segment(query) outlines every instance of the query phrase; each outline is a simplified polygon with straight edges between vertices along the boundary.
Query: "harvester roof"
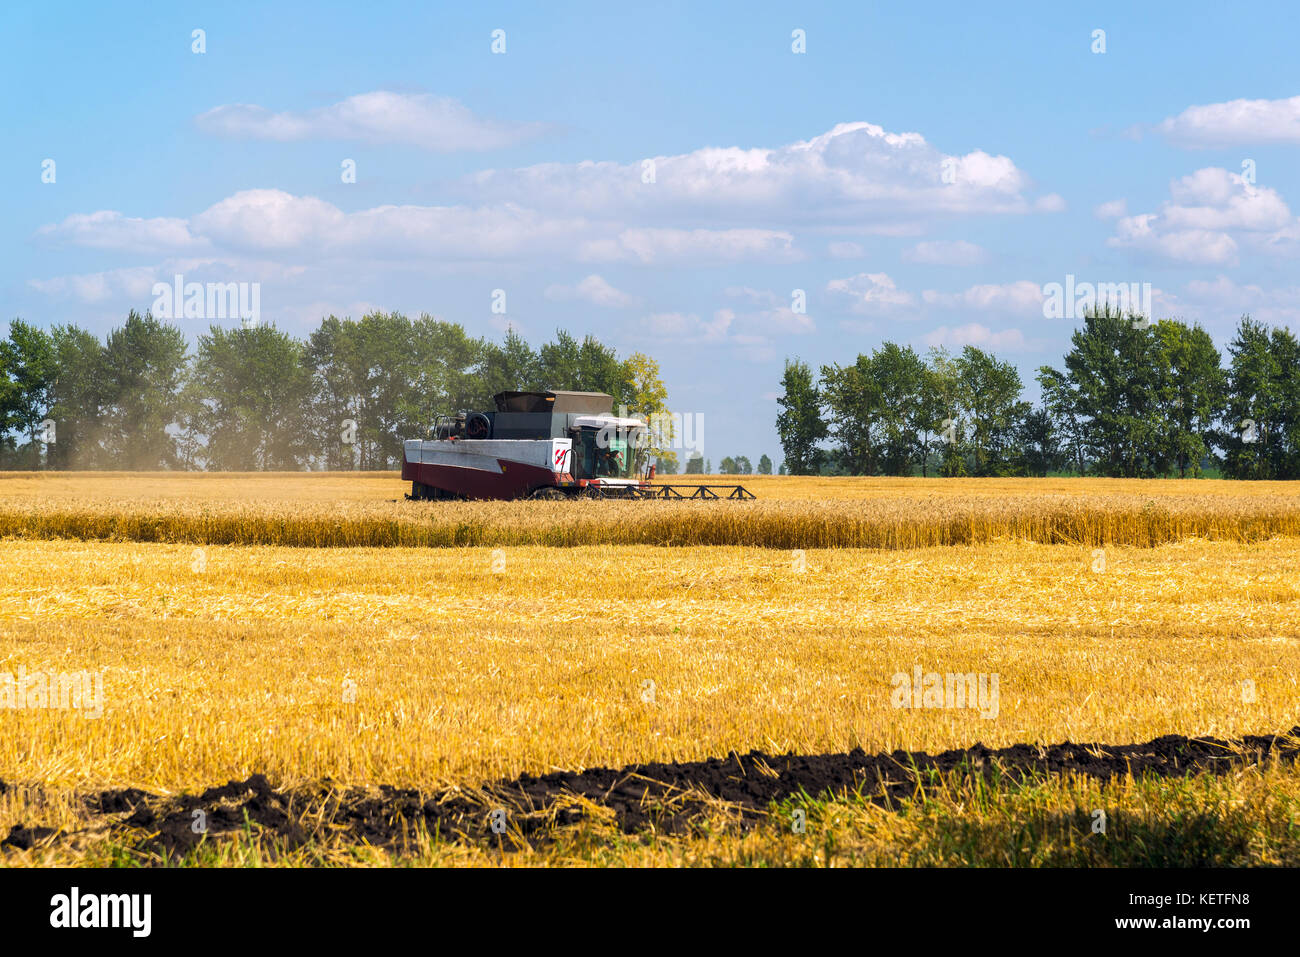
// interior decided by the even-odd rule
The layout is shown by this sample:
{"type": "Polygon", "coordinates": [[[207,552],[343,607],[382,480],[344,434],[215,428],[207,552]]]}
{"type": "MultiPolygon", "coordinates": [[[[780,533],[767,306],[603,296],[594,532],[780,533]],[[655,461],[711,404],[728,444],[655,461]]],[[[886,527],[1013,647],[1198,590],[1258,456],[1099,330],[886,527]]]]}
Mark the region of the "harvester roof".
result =
{"type": "Polygon", "coordinates": [[[494,401],[498,412],[602,414],[612,412],[613,398],[608,394],[597,392],[560,391],[536,392],[506,391],[495,394],[494,401]]]}
{"type": "Polygon", "coordinates": [[[607,414],[599,415],[575,415],[570,421],[572,426],[576,428],[605,428],[627,430],[646,429],[646,424],[642,420],[629,417],[619,417],[607,414]]]}

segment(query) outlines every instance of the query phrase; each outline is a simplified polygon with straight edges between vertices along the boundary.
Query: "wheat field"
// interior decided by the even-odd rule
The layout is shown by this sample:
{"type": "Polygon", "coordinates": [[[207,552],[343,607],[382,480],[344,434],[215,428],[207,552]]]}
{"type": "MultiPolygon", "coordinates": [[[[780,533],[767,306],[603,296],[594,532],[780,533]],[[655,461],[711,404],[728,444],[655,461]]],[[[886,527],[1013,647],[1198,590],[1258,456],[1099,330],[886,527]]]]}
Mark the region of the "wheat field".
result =
{"type": "MultiPolygon", "coordinates": [[[[1300,722],[1300,542],[1294,485],[1190,482],[925,482],[748,478],[763,502],[690,505],[671,549],[650,544],[661,503],[408,503],[394,476],[15,476],[0,479],[0,671],[103,672],[103,715],[48,709],[0,710],[0,780],[40,790],[0,797],[0,834],[23,821],[75,819],[71,796],[113,786],[175,794],[262,772],[283,787],[324,780],[362,786],[467,787],[528,772],[704,758],[757,749],[772,753],[916,750],[1070,741],[1137,742],[1171,733],[1225,737],[1284,732],[1300,722]],[[894,708],[891,678],[914,670],[998,674],[998,713],[894,708]],[[421,531],[423,548],[384,538],[380,547],[341,544],[374,535],[383,522],[421,531]],[[883,547],[823,547],[833,536],[883,547]],[[599,541],[610,524],[633,540],[599,541]],[[757,540],[698,545],[708,535],[757,540]]],[[[611,858],[607,841],[565,851],[587,863],[798,862],[803,851],[776,833],[639,845],[611,858]]],[[[859,820],[848,810],[833,826],[863,862],[881,862],[918,826],[914,818],[859,820]]],[[[1266,788],[1253,778],[1223,785],[1225,807],[1300,800],[1295,773],[1275,769],[1266,788]]],[[[430,863],[482,862],[476,852],[439,847],[422,852],[430,863]]],[[[1296,841],[1273,828],[1264,844],[1272,857],[1295,855],[1296,841]]],[[[1132,784],[1134,805],[1165,813],[1140,781],[1132,784]]],[[[1082,785],[1063,782],[1042,799],[1055,803],[1082,785]]],[[[1028,795],[998,797],[1028,814],[1028,795]]],[[[966,827],[955,796],[949,825],[966,827]]]]}
{"type": "MultiPolygon", "coordinates": [[[[750,502],[406,502],[406,486],[393,475],[295,474],[228,475],[11,473],[0,478],[0,537],[315,547],[579,546],[584,545],[742,546],[773,548],[902,548],[978,544],[1010,538],[1044,543],[1152,545],[1195,537],[1226,541],[1256,541],[1279,535],[1300,535],[1300,483],[1286,482],[982,479],[832,479],[748,476],[742,478],[761,498],[750,502]]],[[[738,478],[722,476],[705,479],[732,483],[738,478]]]]}

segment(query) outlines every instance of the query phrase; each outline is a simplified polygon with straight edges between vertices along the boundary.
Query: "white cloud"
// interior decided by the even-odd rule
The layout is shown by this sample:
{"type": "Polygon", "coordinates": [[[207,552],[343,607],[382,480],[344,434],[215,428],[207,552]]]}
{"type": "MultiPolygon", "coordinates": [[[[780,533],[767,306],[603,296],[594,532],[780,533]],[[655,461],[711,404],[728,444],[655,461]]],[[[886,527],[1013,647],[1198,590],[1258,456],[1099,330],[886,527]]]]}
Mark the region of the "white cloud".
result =
{"type": "MultiPolygon", "coordinates": [[[[473,271],[500,263],[620,261],[661,266],[743,262],[786,262],[801,258],[789,233],[758,229],[629,229],[618,223],[549,215],[508,203],[485,207],[451,206],[380,206],[347,213],[325,200],[272,189],[253,189],[231,195],[188,219],[141,220],[110,211],[70,218],[40,231],[42,236],[87,246],[125,251],[164,248],[168,251],[195,250],[208,254],[205,281],[283,281],[310,306],[328,283],[330,292],[351,303],[361,283],[371,287],[387,273],[473,271]],[[216,275],[218,262],[228,264],[228,277],[216,275]],[[303,270],[310,270],[315,280],[302,279],[303,270]]],[[[139,304],[154,281],[185,271],[173,255],[157,265],[105,272],[34,279],[29,286],[52,297],[104,303],[139,304]]],[[[572,297],[600,305],[627,307],[635,300],[593,273],[571,289],[572,297]]],[[[776,311],[770,319],[773,326],[800,327],[810,320],[776,311]]]]}
{"type": "Polygon", "coordinates": [[[969,345],[988,350],[1021,351],[1027,347],[1023,333],[1019,329],[1013,328],[994,332],[986,326],[976,323],[972,323],[953,328],[942,326],[927,334],[924,338],[925,343],[930,346],[957,350],[969,345]]]}
{"type": "Polygon", "coordinates": [[[861,273],[851,277],[831,280],[825,288],[828,294],[847,303],[849,311],[860,314],[873,314],[890,313],[911,307],[916,303],[911,294],[897,288],[893,279],[884,273],[861,273]]]}
{"type": "Polygon", "coordinates": [[[153,285],[161,274],[155,267],[129,267],[119,269],[76,275],[57,276],[47,279],[30,279],[27,284],[38,291],[53,298],[73,300],[89,304],[105,302],[123,298],[138,301],[148,298],[153,285]]]}
{"type": "Polygon", "coordinates": [[[32,279],[27,282],[30,287],[53,298],[73,300],[89,304],[103,303],[121,300],[143,310],[153,299],[152,286],[158,282],[173,283],[178,275],[183,276],[186,282],[229,282],[290,283],[301,279],[307,271],[303,266],[286,266],[272,261],[231,258],[188,257],[184,258],[168,258],[158,265],[122,268],[98,272],[62,275],[44,279],[32,279]]]}
{"type": "Polygon", "coordinates": [[[384,306],[369,300],[345,300],[316,299],[309,302],[282,306],[276,310],[275,323],[282,329],[312,329],[328,316],[358,319],[370,313],[393,311],[391,306],[384,306]]]}
{"type": "Polygon", "coordinates": [[[979,284],[957,293],[945,293],[932,290],[923,291],[922,298],[926,304],[949,308],[971,309],[1021,314],[1032,314],[1041,316],[1043,296],[1041,285],[1027,280],[1001,284],[979,284]]]}
{"type": "Polygon", "coordinates": [[[1225,265],[1235,263],[1242,245],[1279,255],[1293,255],[1296,249],[1297,222],[1277,191],[1247,182],[1243,176],[1211,166],[1170,182],[1171,198],[1163,203],[1159,212],[1122,216],[1116,221],[1115,235],[1107,241],[1111,247],[1131,248],[1160,259],[1195,265],[1225,265]]]}
{"type": "Polygon", "coordinates": [[[692,312],[664,312],[652,314],[640,322],[637,329],[643,336],[682,345],[723,345],[731,347],[743,358],[749,361],[768,361],[777,354],[772,337],[815,332],[815,323],[807,313],[797,313],[775,293],[746,287],[730,287],[726,291],[730,297],[745,299],[756,305],[764,305],[769,308],[741,312],[729,307],[717,308],[707,320],[692,312]]]}
{"type": "Polygon", "coordinates": [[[1097,218],[1102,220],[1117,219],[1127,215],[1127,201],[1123,198],[1101,203],[1094,209],[1094,213],[1097,218]]]}
{"type": "Polygon", "coordinates": [[[203,245],[202,241],[192,235],[185,219],[160,217],[148,219],[127,217],[116,211],[103,210],[92,213],[68,215],[62,222],[43,226],[38,229],[36,235],[43,240],[92,248],[128,252],[182,251],[203,245]]]}
{"type": "Polygon", "coordinates": [[[982,264],[989,261],[989,254],[982,246],[963,240],[954,241],[935,241],[921,242],[902,253],[903,260],[911,263],[954,266],[969,266],[982,264]]]}
{"type": "MultiPolygon", "coordinates": [[[[39,279],[31,284],[50,295],[112,298],[150,283],[171,274],[176,255],[196,255],[287,271],[299,309],[312,310],[332,296],[349,305],[380,293],[387,276],[496,270],[496,264],[627,263],[657,267],[747,263],[781,264],[805,260],[802,230],[817,234],[832,256],[862,257],[864,249],[851,239],[868,234],[915,235],[928,220],[958,215],[1029,214],[1055,200],[1028,194],[1028,179],[1009,158],[976,150],[959,156],[942,153],[917,133],[892,133],[868,123],[850,123],[808,140],[772,148],[707,148],[655,159],[655,182],[642,182],[642,163],[585,162],[486,172],[461,181],[462,200],[448,205],[382,205],[346,211],[323,198],[266,188],[239,191],[183,217],[134,218],[113,209],[71,216],[38,232],[49,241],[117,251],[158,253],[163,263],[134,270],[39,279]]],[[[482,120],[452,100],[377,92],[313,110],[274,113],[259,106],[221,106],[198,118],[203,128],[227,135],[280,140],[334,139],[418,145],[433,150],[492,148],[535,133],[536,129],[482,120]]],[[[692,321],[694,340],[723,342],[758,353],[774,336],[812,332],[815,320],[794,308],[785,293],[692,321]]],[[[826,286],[855,313],[869,315],[915,310],[916,298],[883,273],[862,273],[826,286]]],[[[592,274],[571,288],[553,287],[548,295],[625,308],[635,300],[603,279],[607,267],[591,265],[592,274]]],[[[917,256],[957,259],[977,257],[973,244],[919,244],[917,256]]]]}
{"type": "Polygon", "coordinates": [[[579,255],[580,259],[595,262],[639,262],[645,264],[679,263],[692,264],[748,261],[788,262],[803,258],[793,247],[794,240],[790,233],[763,229],[720,229],[632,228],[624,230],[614,237],[584,243],[579,255]]]}
{"type": "Polygon", "coordinates": [[[284,250],[339,242],[344,236],[347,216],[332,204],[310,196],[299,197],[276,189],[253,189],[239,192],[215,204],[194,218],[195,230],[222,246],[263,251],[284,250]]]}
{"type": "Polygon", "coordinates": [[[883,229],[895,234],[932,215],[1007,213],[1030,213],[1035,203],[1024,195],[1029,180],[1009,158],[976,151],[958,156],[941,153],[917,133],[890,133],[873,123],[842,123],[818,137],[774,148],[709,147],[682,154],[629,163],[586,161],[574,164],[542,164],[524,168],[483,171],[464,180],[464,190],[482,201],[526,197],[535,207],[646,221],[682,219],[697,223],[779,222],[788,225],[847,226],[864,233],[883,229]],[[653,163],[653,182],[646,182],[647,163],[653,163]]]}
{"type": "Polygon", "coordinates": [[[426,94],[401,94],[384,90],[351,96],[330,106],[301,111],[273,112],[259,105],[235,104],[219,106],[195,117],[200,130],[227,137],[281,141],[324,140],[356,141],[368,144],[403,144],[443,153],[464,150],[487,150],[510,146],[539,135],[546,129],[541,123],[509,123],[481,118],[454,99],[426,94]]]}
{"type": "MultiPolygon", "coordinates": [[[[888,275],[882,273],[868,274],[864,273],[847,279],[833,280],[827,285],[827,292],[835,297],[848,300],[850,311],[860,315],[915,318],[921,315],[923,307],[966,311],[971,310],[1041,316],[1043,296],[1040,284],[1025,280],[1001,284],[978,284],[954,294],[925,289],[921,294],[920,301],[910,292],[899,288],[888,275]]],[[[860,324],[853,328],[870,329],[860,324]]]]}
{"type": "Polygon", "coordinates": [[[765,338],[770,335],[803,334],[815,331],[815,322],[807,312],[807,295],[805,290],[792,290],[789,296],[782,296],[772,291],[734,285],[723,290],[728,297],[744,300],[752,305],[762,308],[733,315],[735,324],[750,333],[765,338]],[[800,303],[801,312],[795,310],[796,300],[800,303]]]}
{"type": "Polygon", "coordinates": [[[812,317],[805,312],[797,313],[790,306],[786,305],[758,313],[746,314],[745,321],[775,334],[803,334],[815,331],[815,323],[812,317]]]}
{"type": "MultiPolygon", "coordinates": [[[[462,183],[473,201],[442,206],[386,205],[348,212],[321,198],[268,188],[242,190],[190,216],[144,219],[111,210],[75,215],[40,230],[39,235],[52,241],[113,250],[172,254],[201,251],[220,256],[271,258],[284,264],[368,263],[447,270],[501,262],[572,262],[694,266],[745,262],[788,263],[807,258],[793,231],[801,225],[818,231],[910,233],[929,215],[1032,212],[1035,202],[1024,195],[1027,179],[1009,158],[975,151],[962,155],[942,154],[917,133],[891,133],[869,123],[848,123],[818,137],[775,148],[707,148],[657,159],[655,182],[643,183],[641,163],[552,164],[478,174],[462,183]]],[[[523,134],[479,119],[452,100],[379,91],[314,110],[273,113],[261,107],[223,106],[200,117],[203,127],[234,135],[290,140],[321,137],[418,143],[432,149],[485,147],[523,134]]],[[[858,257],[863,251],[855,242],[832,242],[831,255],[858,257]]],[[[890,303],[888,291],[863,291],[863,305],[890,303]]],[[[971,250],[955,246],[948,255],[971,255],[971,250]]]]}
{"type": "Polygon", "coordinates": [[[1164,219],[1174,228],[1273,230],[1282,227],[1292,221],[1289,209],[1276,190],[1247,183],[1243,177],[1220,168],[1204,168],[1171,183],[1171,201],[1163,210],[1164,219]]]}
{"type": "Polygon", "coordinates": [[[1300,256],[1300,219],[1286,226],[1259,239],[1259,248],[1264,252],[1273,256],[1292,258],[1300,256]]]}
{"type": "Polygon", "coordinates": [[[1293,144],[1300,143],[1300,96],[1281,99],[1238,99],[1220,103],[1191,106],[1175,117],[1166,118],[1155,128],[1175,144],[1190,147],[1218,147],[1249,144],[1286,143],[1293,144]]]}
{"type": "Polygon", "coordinates": [[[1184,230],[1176,232],[1162,232],[1155,225],[1158,218],[1154,213],[1122,218],[1117,225],[1116,235],[1108,240],[1108,245],[1140,249],[1159,258],[1192,265],[1221,265],[1237,262],[1238,247],[1233,238],[1225,233],[1206,230],[1184,230]]]}
{"type": "Polygon", "coordinates": [[[576,257],[579,246],[603,228],[581,219],[549,218],[527,209],[509,204],[486,208],[455,206],[380,206],[347,214],[320,198],[293,195],[280,190],[261,189],[238,192],[194,217],[192,231],[224,248],[293,257],[345,256],[415,262],[430,258],[464,261],[486,260],[495,261],[531,257],[576,257]]]}
{"type": "Polygon", "coordinates": [[[1220,275],[1212,280],[1193,280],[1187,284],[1185,298],[1177,302],[1179,311],[1190,318],[1202,319],[1207,325],[1219,324],[1232,329],[1242,314],[1249,314],[1257,320],[1272,324],[1288,324],[1294,326],[1300,323],[1300,285],[1268,289],[1255,284],[1241,284],[1226,276],[1220,275]]]}
{"type": "Polygon", "coordinates": [[[588,302],[594,305],[611,308],[624,308],[635,304],[635,298],[615,288],[602,277],[596,274],[591,274],[573,286],[554,284],[546,289],[544,295],[549,299],[556,301],[578,300],[588,302]]]}
{"type": "Polygon", "coordinates": [[[718,309],[710,320],[702,320],[696,313],[667,312],[651,314],[641,323],[641,328],[656,337],[686,344],[713,343],[725,342],[731,325],[735,317],[734,311],[727,309],[718,309]]]}
{"type": "Polygon", "coordinates": [[[765,306],[775,308],[785,301],[770,290],[762,290],[746,286],[730,286],[723,291],[728,297],[742,299],[754,305],[765,306]]]}

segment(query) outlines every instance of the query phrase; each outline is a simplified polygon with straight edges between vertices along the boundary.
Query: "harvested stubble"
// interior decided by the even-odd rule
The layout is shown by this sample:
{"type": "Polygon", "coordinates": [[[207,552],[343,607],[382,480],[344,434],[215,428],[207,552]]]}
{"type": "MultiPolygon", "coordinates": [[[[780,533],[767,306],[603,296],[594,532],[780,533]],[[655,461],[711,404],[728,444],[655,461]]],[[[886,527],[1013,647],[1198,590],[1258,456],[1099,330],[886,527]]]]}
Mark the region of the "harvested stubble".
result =
{"type": "Polygon", "coordinates": [[[745,478],[763,497],[756,502],[408,502],[399,497],[406,487],[393,476],[282,475],[220,476],[79,474],[48,478],[28,474],[0,479],[0,537],[313,547],[398,547],[646,545],[793,548],[863,547],[887,549],[979,544],[1008,539],[1051,544],[1152,546],[1187,538],[1247,542],[1300,534],[1300,483],[1156,482],[1098,480],[933,480],[745,478]]]}
{"type": "Polygon", "coordinates": [[[0,710],[0,779],[56,786],[193,790],[262,772],[278,785],[330,778],[353,785],[471,786],[520,774],[655,761],[696,761],[757,748],[773,754],[908,750],[1063,741],[1139,742],[1172,732],[1228,738],[1294,727],[1300,666],[1298,539],[1255,544],[1187,542],[1150,549],[1107,548],[1102,573],[1086,548],[1015,543],[906,551],[810,550],[802,567],[787,553],[759,549],[505,548],[503,572],[489,549],[316,549],[208,547],[197,565],[193,546],[59,541],[0,543],[0,671],[103,672],[104,712],[98,719],[58,709],[0,710]],[[972,708],[895,708],[893,675],[923,671],[998,674],[1000,701],[995,718],[972,708]]]}

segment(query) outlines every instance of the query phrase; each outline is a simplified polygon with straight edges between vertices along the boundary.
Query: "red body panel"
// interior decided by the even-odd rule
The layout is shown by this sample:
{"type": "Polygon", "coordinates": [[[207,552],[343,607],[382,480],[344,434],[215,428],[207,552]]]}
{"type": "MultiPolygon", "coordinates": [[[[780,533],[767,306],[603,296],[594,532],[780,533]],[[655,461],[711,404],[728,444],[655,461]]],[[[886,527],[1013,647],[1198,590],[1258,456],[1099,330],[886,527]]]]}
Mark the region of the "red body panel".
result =
{"type": "Polygon", "coordinates": [[[567,473],[556,473],[548,469],[504,460],[497,460],[503,471],[496,473],[481,469],[453,466],[404,462],[402,472],[403,480],[416,482],[454,494],[474,499],[510,499],[525,496],[532,490],[544,486],[553,486],[562,481],[572,481],[567,473]]]}

